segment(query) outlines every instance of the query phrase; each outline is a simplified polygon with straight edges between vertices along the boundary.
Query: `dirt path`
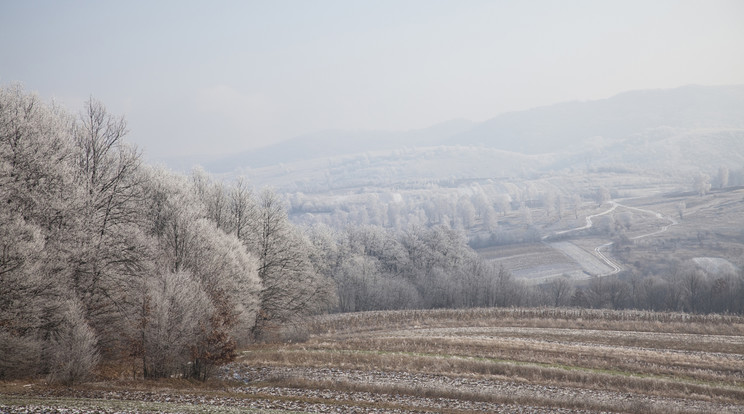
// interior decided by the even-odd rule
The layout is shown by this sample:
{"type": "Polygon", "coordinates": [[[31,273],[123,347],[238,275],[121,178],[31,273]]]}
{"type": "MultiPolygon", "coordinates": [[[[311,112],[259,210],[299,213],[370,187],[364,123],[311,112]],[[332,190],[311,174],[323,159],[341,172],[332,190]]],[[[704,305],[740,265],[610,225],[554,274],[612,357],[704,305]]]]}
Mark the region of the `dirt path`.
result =
{"type": "Polygon", "coordinates": [[[616,205],[624,208],[641,212],[653,215],[659,219],[667,220],[670,223],[664,226],[663,226],[658,231],[636,236],[629,239],[634,240],[652,236],[666,232],[670,227],[678,224],[678,221],[670,216],[665,216],[659,212],[650,210],[633,207],[616,203],[616,205]]]}
{"type": "Polygon", "coordinates": [[[600,213],[588,216],[585,217],[586,224],[580,227],[559,231],[551,235],[543,236],[542,239],[544,240],[551,236],[564,234],[577,231],[588,229],[593,226],[593,219],[613,212],[619,205],[613,201],[610,202],[612,206],[607,210],[600,213]]]}
{"type": "MultiPolygon", "coordinates": [[[[668,216],[664,216],[659,212],[625,205],[612,201],[614,207],[622,207],[631,210],[633,210],[652,215],[659,219],[664,219],[669,221],[669,224],[663,226],[658,230],[653,232],[631,237],[630,240],[636,240],[657,235],[665,232],[672,226],[678,224],[676,220],[668,216]]],[[[596,247],[595,250],[596,255],[600,257],[606,264],[613,268],[611,272],[603,274],[599,274],[598,276],[607,276],[619,273],[622,269],[622,265],[616,262],[602,252],[603,249],[607,249],[615,243],[613,242],[609,242],[596,247]]]]}
{"type": "Polygon", "coordinates": [[[652,232],[639,235],[630,238],[630,240],[636,240],[653,236],[666,232],[672,226],[679,224],[676,220],[669,216],[665,216],[661,213],[656,211],[634,207],[619,203],[615,201],[610,201],[611,207],[604,211],[586,217],[586,225],[557,232],[542,237],[543,242],[567,255],[577,262],[587,274],[600,277],[613,275],[618,273],[623,269],[622,265],[610,257],[605,251],[612,246],[615,242],[608,242],[595,247],[594,256],[569,241],[551,243],[547,243],[545,240],[552,236],[560,235],[592,228],[594,223],[593,219],[613,212],[619,207],[640,212],[644,214],[648,214],[660,219],[668,221],[668,223],[659,229],[652,232]],[[600,259],[604,266],[598,266],[598,262],[592,259],[596,257],[600,259]]]}

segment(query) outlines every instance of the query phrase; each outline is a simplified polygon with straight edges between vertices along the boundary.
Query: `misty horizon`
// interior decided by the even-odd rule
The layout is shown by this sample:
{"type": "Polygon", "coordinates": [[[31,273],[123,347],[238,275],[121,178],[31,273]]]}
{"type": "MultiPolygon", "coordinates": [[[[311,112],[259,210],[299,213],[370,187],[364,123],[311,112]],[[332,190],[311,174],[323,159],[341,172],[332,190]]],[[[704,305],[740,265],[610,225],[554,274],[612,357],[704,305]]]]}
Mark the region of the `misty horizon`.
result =
{"type": "Polygon", "coordinates": [[[693,2],[551,2],[509,3],[481,1],[463,3],[416,1],[363,3],[331,2],[222,2],[212,6],[195,2],[121,3],[36,1],[3,3],[0,15],[0,35],[15,41],[1,44],[0,83],[20,82],[46,100],[53,98],[68,108],[78,108],[91,96],[104,102],[111,111],[126,117],[130,130],[129,140],[143,149],[148,160],[185,156],[218,155],[262,148],[297,137],[324,131],[415,131],[454,119],[483,122],[501,114],[566,102],[583,102],[609,98],[628,91],[675,88],[686,85],[744,85],[744,58],[740,52],[744,30],[737,17],[744,14],[744,6],[737,1],[693,2]]]}
{"type": "Polygon", "coordinates": [[[562,101],[537,105],[537,106],[522,109],[506,110],[481,120],[477,120],[465,118],[451,118],[438,121],[432,124],[414,128],[392,129],[381,129],[377,128],[359,129],[323,128],[304,132],[298,135],[286,138],[274,143],[268,143],[264,145],[239,151],[232,150],[220,153],[204,154],[193,153],[180,156],[163,156],[151,160],[157,162],[164,162],[167,166],[169,160],[180,159],[198,159],[205,160],[222,158],[240,152],[248,152],[264,150],[268,148],[291,143],[296,140],[327,136],[344,135],[351,137],[368,134],[373,136],[377,134],[414,133],[425,133],[432,129],[455,124],[467,125],[466,129],[503,116],[520,113],[525,113],[535,110],[541,110],[568,104],[584,104],[611,100],[616,97],[634,93],[644,93],[695,88],[707,88],[744,87],[744,84],[718,85],[688,84],[670,88],[659,88],[621,91],[605,98],[581,100],[562,101]]]}

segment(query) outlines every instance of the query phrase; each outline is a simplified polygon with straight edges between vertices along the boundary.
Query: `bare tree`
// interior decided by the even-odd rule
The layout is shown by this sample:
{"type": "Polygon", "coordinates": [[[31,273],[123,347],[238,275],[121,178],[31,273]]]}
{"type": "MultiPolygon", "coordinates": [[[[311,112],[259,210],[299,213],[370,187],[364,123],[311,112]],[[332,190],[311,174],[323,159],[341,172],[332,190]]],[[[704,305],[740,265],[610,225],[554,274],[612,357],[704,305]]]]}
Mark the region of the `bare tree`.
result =
{"type": "Polygon", "coordinates": [[[0,356],[0,378],[37,374],[44,369],[43,350],[51,331],[62,325],[61,311],[66,271],[64,252],[61,248],[60,238],[67,234],[76,211],[78,195],[74,182],[74,150],[71,137],[71,118],[58,108],[41,103],[36,96],[25,93],[20,86],[0,87],[0,356]]]}
{"type": "Polygon", "coordinates": [[[261,338],[270,328],[296,322],[301,318],[328,308],[334,299],[332,285],[328,279],[316,273],[308,259],[309,249],[309,242],[300,235],[290,224],[282,202],[272,190],[266,190],[261,193],[258,204],[258,219],[253,225],[253,237],[244,240],[249,246],[249,250],[258,257],[258,274],[262,284],[259,310],[253,330],[254,337],[261,338]]]}
{"type": "Polygon", "coordinates": [[[533,224],[533,220],[531,211],[529,207],[524,203],[523,202],[520,208],[520,213],[524,226],[527,227],[531,226],[533,224]]]}
{"type": "Polygon", "coordinates": [[[63,221],[74,208],[73,203],[78,197],[74,184],[72,165],[74,154],[71,135],[72,119],[57,107],[45,105],[35,95],[27,94],[18,85],[9,87],[0,87],[0,185],[3,209],[21,215],[24,220],[34,222],[44,229],[50,231],[63,225],[63,221]]]}
{"type": "Polygon", "coordinates": [[[494,209],[489,206],[483,213],[482,216],[483,229],[486,231],[491,232],[498,228],[498,215],[494,209]]]}
{"type": "Polygon", "coordinates": [[[511,209],[511,197],[507,194],[501,194],[497,196],[495,201],[495,205],[498,206],[499,211],[505,216],[511,209]]]}
{"type": "Polygon", "coordinates": [[[215,223],[205,217],[208,209],[199,202],[198,194],[186,179],[158,170],[151,170],[148,181],[150,234],[157,239],[159,268],[173,273],[188,272],[208,295],[214,310],[208,326],[202,327],[210,333],[210,345],[204,352],[214,355],[223,354],[226,358],[236,342],[245,341],[245,333],[252,329],[257,311],[260,286],[256,259],[248,253],[244,244],[234,235],[227,234],[217,227],[215,223]]]}
{"type": "Polygon", "coordinates": [[[725,166],[720,166],[718,172],[717,179],[716,179],[718,186],[722,189],[728,186],[730,173],[729,168],[725,166]]]}
{"type": "Polygon", "coordinates": [[[555,202],[557,217],[559,221],[562,220],[565,210],[565,200],[563,195],[562,194],[558,194],[558,195],[555,202]]]}
{"type": "Polygon", "coordinates": [[[704,273],[699,269],[693,267],[693,265],[689,265],[683,269],[679,279],[682,288],[685,307],[687,311],[695,313],[704,312],[708,310],[704,307],[708,288],[707,279],[704,273]]]}
{"type": "Polygon", "coordinates": [[[602,186],[597,189],[597,191],[595,195],[595,202],[596,200],[598,206],[600,206],[605,203],[611,200],[611,193],[606,187],[602,186]]]}
{"type": "Polygon", "coordinates": [[[214,330],[224,331],[237,344],[245,344],[248,340],[248,334],[253,327],[258,309],[258,302],[261,286],[257,270],[258,263],[255,257],[247,252],[245,245],[233,235],[229,235],[216,228],[213,222],[202,218],[192,223],[190,231],[195,234],[194,245],[185,262],[185,266],[200,283],[202,287],[207,293],[220,318],[214,317],[211,322],[214,330]]]}
{"type": "Polygon", "coordinates": [[[632,226],[634,219],[632,212],[628,211],[627,211],[617,214],[617,223],[621,226],[626,230],[630,230],[632,226]]]}
{"type": "Polygon", "coordinates": [[[562,306],[568,305],[570,299],[573,293],[573,288],[568,280],[564,277],[560,277],[552,280],[549,285],[550,297],[551,297],[552,305],[557,307],[562,306]]]}
{"type": "Polygon", "coordinates": [[[707,194],[711,187],[710,181],[710,177],[704,173],[700,172],[693,176],[693,188],[696,193],[700,196],[707,194]]]}
{"type": "Polygon", "coordinates": [[[476,211],[469,197],[462,196],[458,201],[457,206],[458,217],[462,220],[463,226],[467,229],[472,228],[475,222],[476,211]]]}
{"type": "MultiPolygon", "coordinates": [[[[546,212],[546,215],[549,219],[553,213],[556,209],[556,203],[558,199],[557,194],[553,190],[549,190],[543,194],[542,199],[543,205],[546,212]]],[[[558,215],[557,219],[560,219],[560,215],[558,215]]]]}
{"type": "Polygon", "coordinates": [[[121,336],[118,321],[125,319],[131,304],[127,303],[131,296],[127,291],[132,281],[147,272],[149,268],[150,248],[148,241],[140,228],[144,198],[140,154],[123,141],[127,132],[125,120],[111,116],[100,102],[91,99],[87,102],[74,131],[77,153],[77,165],[79,187],[83,192],[83,205],[78,213],[79,221],[70,236],[70,242],[76,248],[69,252],[72,275],[72,288],[83,303],[87,319],[98,335],[105,349],[114,351],[121,336]]]}
{"type": "Polygon", "coordinates": [[[206,207],[206,217],[210,220],[220,229],[228,233],[232,232],[232,224],[230,221],[230,201],[225,187],[222,182],[216,182],[207,172],[200,168],[195,168],[192,172],[191,177],[195,193],[201,204],[206,207]]]}
{"type": "Polygon", "coordinates": [[[495,276],[496,290],[496,300],[494,305],[503,307],[508,306],[518,306],[522,299],[520,289],[513,281],[511,272],[505,269],[502,264],[495,276]]]}
{"type": "Polygon", "coordinates": [[[676,206],[680,221],[681,220],[682,220],[684,216],[687,206],[685,201],[680,201],[676,206]]]}
{"type": "Polygon", "coordinates": [[[45,349],[46,360],[49,365],[50,380],[70,384],[86,380],[90,377],[100,358],[97,348],[97,339],[95,333],[88,325],[84,317],[82,309],[79,303],[73,300],[67,300],[63,314],[62,323],[52,331],[51,338],[45,349]]]}
{"type": "Polygon", "coordinates": [[[43,314],[55,298],[49,295],[54,289],[51,278],[45,278],[41,261],[45,257],[43,237],[41,229],[26,222],[18,215],[12,216],[3,208],[3,202],[0,206],[0,263],[0,352],[3,356],[0,360],[0,378],[9,378],[38,372],[41,368],[41,348],[42,344],[40,332],[43,325],[43,314]]]}
{"type": "Polygon", "coordinates": [[[251,239],[257,236],[255,228],[251,228],[259,218],[257,216],[257,209],[252,198],[252,194],[246,183],[241,177],[236,182],[231,188],[229,192],[229,209],[231,221],[231,232],[235,234],[240,240],[248,240],[248,244],[254,243],[251,239]]]}
{"type": "Polygon", "coordinates": [[[143,312],[141,321],[142,355],[143,373],[145,377],[164,377],[183,372],[191,374],[188,363],[194,363],[194,349],[207,342],[209,319],[214,312],[211,302],[199,282],[195,280],[186,272],[172,272],[167,270],[148,280],[146,295],[143,299],[143,312]]]}
{"type": "Polygon", "coordinates": [[[582,202],[582,200],[580,194],[576,193],[574,193],[571,197],[571,205],[574,212],[575,218],[578,219],[578,212],[581,206],[582,202]]]}

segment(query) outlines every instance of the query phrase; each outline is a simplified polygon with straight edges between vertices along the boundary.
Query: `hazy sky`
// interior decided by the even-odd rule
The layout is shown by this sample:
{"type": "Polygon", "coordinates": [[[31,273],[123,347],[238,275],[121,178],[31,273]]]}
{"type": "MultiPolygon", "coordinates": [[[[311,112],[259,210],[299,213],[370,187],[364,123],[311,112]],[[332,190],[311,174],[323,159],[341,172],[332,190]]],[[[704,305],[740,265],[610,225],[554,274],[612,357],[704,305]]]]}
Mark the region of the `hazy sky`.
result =
{"type": "Polygon", "coordinates": [[[606,98],[631,89],[668,88],[691,84],[744,84],[744,1],[627,1],[467,1],[400,0],[280,1],[46,1],[0,0],[0,84],[19,81],[46,99],[54,98],[76,112],[90,95],[104,102],[110,111],[128,118],[130,137],[152,159],[172,155],[228,153],[263,146],[301,134],[328,129],[371,129],[404,130],[421,128],[459,117],[481,122],[503,112],[566,101],[606,98]]]}

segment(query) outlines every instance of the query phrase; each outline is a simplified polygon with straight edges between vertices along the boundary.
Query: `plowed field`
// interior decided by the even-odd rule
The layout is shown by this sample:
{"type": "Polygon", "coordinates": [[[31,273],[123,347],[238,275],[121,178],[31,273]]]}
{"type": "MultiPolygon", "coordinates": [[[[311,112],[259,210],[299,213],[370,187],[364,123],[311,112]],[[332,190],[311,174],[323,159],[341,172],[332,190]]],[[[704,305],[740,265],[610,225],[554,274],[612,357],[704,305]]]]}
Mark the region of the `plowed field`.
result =
{"type": "Polygon", "coordinates": [[[479,309],[462,311],[427,311],[377,312],[319,317],[307,324],[312,335],[301,343],[258,344],[242,351],[237,361],[220,369],[216,378],[206,384],[175,380],[148,382],[107,381],[67,388],[34,383],[0,383],[0,411],[5,412],[336,412],[407,413],[440,412],[453,413],[496,412],[545,413],[554,412],[744,413],[744,317],[555,309],[479,309]]]}

